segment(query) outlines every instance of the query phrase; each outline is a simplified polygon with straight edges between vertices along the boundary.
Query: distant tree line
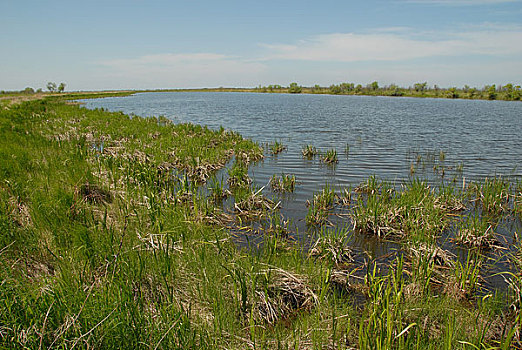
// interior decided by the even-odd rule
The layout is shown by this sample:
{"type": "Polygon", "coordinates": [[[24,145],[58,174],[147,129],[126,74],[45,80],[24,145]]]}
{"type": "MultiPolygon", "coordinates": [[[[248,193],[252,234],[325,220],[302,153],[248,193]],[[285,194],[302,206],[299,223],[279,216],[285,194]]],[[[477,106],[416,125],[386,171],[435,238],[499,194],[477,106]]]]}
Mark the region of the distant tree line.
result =
{"type": "Polygon", "coordinates": [[[510,83],[503,85],[486,85],[481,88],[466,86],[460,88],[456,87],[442,88],[437,85],[429,86],[427,82],[418,82],[409,87],[401,87],[395,84],[380,86],[376,80],[364,86],[349,82],[337,84],[333,84],[327,87],[318,85],[307,87],[301,86],[294,82],[287,87],[278,85],[259,86],[253,90],[258,92],[275,93],[300,93],[323,94],[358,95],[396,96],[419,97],[429,97],[459,99],[474,99],[499,100],[520,101],[522,98],[522,91],[521,86],[510,83]]]}
{"type": "MultiPolygon", "coordinates": [[[[61,93],[65,91],[66,84],[62,82],[61,83],[57,85],[56,83],[52,82],[48,82],[46,86],[47,90],[52,93],[53,92],[57,92],[61,93]]],[[[5,90],[0,91],[0,94],[5,94],[9,93],[10,94],[14,93],[29,94],[41,93],[43,92],[42,88],[35,89],[31,87],[26,87],[25,89],[18,91],[3,91],[5,90]]]]}

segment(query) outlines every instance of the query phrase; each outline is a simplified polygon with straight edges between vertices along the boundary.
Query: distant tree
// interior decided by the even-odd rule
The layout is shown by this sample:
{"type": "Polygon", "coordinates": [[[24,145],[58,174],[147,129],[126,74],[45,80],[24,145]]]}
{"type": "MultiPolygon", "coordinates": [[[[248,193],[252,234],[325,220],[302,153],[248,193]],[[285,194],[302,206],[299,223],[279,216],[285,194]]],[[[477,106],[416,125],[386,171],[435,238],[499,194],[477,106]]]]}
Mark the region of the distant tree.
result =
{"type": "Polygon", "coordinates": [[[340,94],[342,90],[341,91],[341,87],[338,85],[332,84],[329,88],[330,93],[335,94],[340,94]]]}
{"type": "Polygon", "coordinates": [[[355,87],[355,91],[356,93],[360,93],[362,90],[362,86],[363,85],[359,84],[355,87]]]}
{"type": "Polygon", "coordinates": [[[288,91],[290,93],[301,93],[303,88],[296,83],[294,82],[290,84],[288,91]]]}
{"type": "Polygon", "coordinates": [[[52,82],[48,82],[47,85],[47,90],[48,88],[49,92],[53,92],[56,91],[57,87],[56,83],[52,82]]]}
{"type": "Polygon", "coordinates": [[[392,96],[403,96],[404,94],[404,92],[395,84],[391,84],[388,88],[389,94],[392,96]]]}
{"type": "Polygon", "coordinates": [[[354,84],[352,83],[342,83],[340,84],[341,92],[346,93],[354,90],[354,84]]]}
{"type": "Polygon", "coordinates": [[[452,87],[447,90],[447,96],[454,99],[459,97],[459,95],[456,87],[452,87]]]}
{"type": "Polygon", "coordinates": [[[38,88],[36,91],[36,93],[42,93],[42,88],[38,88]]]}
{"type": "Polygon", "coordinates": [[[321,91],[322,90],[320,85],[316,84],[312,87],[312,92],[317,93],[321,91]]]}
{"type": "Polygon", "coordinates": [[[470,99],[473,99],[477,93],[477,89],[475,88],[469,88],[468,93],[470,99]]]}
{"type": "Polygon", "coordinates": [[[516,85],[513,92],[513,99],[516,100],[520,100],[522,98],[522,94],[521,87],[520,85],[516,85]]]}
{"type": "Polygon", "coordinates": [[[508,100],[513,100],[514,98],[514,89],[513,84],[509,83],[503,87],[503,91],[505,91],[506,95],[505,99],[506,98],[508,100]]]}
{"type": "Polygon", "coordinates": [[[66,84],[62,82],[58,87],[58,92],[62,93],[63,92],[64,92],[66,85],[66,84]]]}
{"type": "Polygon", "coordinates": [[[422,93],[426,91],[427,89],[427,82],[422,82],[424,83],[418,83],[414,84],[414,88],[416,92],[420,92],[422,93]]]}
{"type": "Polygon", "coordinates": [[[377,81],[373,81],[375,82],[372,82],[369,86],[370,89],[374,91],[378,90],[379,89],[379,85],[377,81]]]}
{"type": "Polygon", "coordinates": [[[487,86],[484,88],[487,94],[488,99],[491,100],[495,100],[497,97],[496,87],[494,83],[493,85],[489,86],[487,86]]]}
{"type": "Polygon", "coordinates": [[[35,90],[34,89],[30,87],[26,87],[25,89],[21,91],[22,93],[29,94],[34,94],[35,92],[35,90]]]}

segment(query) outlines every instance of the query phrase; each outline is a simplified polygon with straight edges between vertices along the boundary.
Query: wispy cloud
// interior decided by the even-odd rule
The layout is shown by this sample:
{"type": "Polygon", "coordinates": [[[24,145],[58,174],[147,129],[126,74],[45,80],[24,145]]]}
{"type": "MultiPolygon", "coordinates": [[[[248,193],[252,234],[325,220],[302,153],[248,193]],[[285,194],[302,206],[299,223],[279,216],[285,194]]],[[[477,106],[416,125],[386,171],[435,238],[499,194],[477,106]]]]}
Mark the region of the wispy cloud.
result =
{"type": "Polygon", "coordinates": [[[467,31],[454,32],[418,33],[402,29],[397,32],[389,31],[377,31],[369,34],[353,33],[337,33],[310,37],[291,44],[262,44],[269,52],[266,59],[277,59],[319,61],[353,62],[362,61],[398,61],[441,56],[453,56],[474,55],[497,56],[522,55],[522,46],[515,43],[522,42],[522,27],[498,27],[486,26],[467,31]]]}
{"type": "Polygon", "coordinates": [[[385,83],[411,84],[416,81],[428,81],[443,85],[481,84],[517,80],[522,76],[522,66],[518,59],[522,54],[522,25],[483,24],[458,28],[454,31],[419,32],[407,27],[380,28],[368,33],[334,33],[309,37],[290,43],[273,43],[260,45],[265,49],[259,56],[245,58],[239,53],[233,56],[210,52],[202,53],[172,53],[152,54],[131,58],[108,60],[97,63],[93,76],[93,86],[121,88],[132,87],[202,87],[225,86],[254,86],[258,84],[280,83],[285,84],[294,81],[304,84],[322,83],[327,84],[338,81],[348,81],[366,82],[374,80],[385,83]]]}
{"type": "Polygon", "coordinates": [[[233,86],[249,86],[252,81],[258,80],[265,67],[263,63],[246,61],[239,58],[215,53],[167,53],[147,55],[134,58],[108,60],[97,63],[107,74],[111,78],[120,81],[127,81],[138,82],[141,86],[170,87],[233,86]]]}

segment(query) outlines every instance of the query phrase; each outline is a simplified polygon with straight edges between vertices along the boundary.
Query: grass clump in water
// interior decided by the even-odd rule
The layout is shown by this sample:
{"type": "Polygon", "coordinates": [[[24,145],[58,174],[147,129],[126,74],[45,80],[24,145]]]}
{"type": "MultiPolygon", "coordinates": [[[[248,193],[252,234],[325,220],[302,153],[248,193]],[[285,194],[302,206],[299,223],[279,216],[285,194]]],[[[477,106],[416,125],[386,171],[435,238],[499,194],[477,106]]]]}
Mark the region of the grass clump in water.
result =
{"type": "Polygon", "coordinates": [[[469,186],[469,190],[474,199],[475,202],[480,204],[482,210],[487,213],[497,215],[507,210],[509,200],[510,186],[508,182],[500,177],[494,178],[485,178],[483,182],[479,183],[473,183],[469,186]]]}
{"type": "Polygon", "coordinates": [[[334,149],[330,149],[326,151],[326,153],[321,156],[321,159],[324,163],[329,164],[334,164],[338,163],[338,158],[337,151],[334,149]]]}
{"type": "Polygon", "coordinates": [[[490,223],[486,217],[480,216],[477,214],[474,215],[470,214],[456,226],[458,230],[455,239],[457,243],[476,248],[484,248],[489,249],[499,244],[494,231],[494,226],[490,223]]]}
{"type": "Polygon", "coordinates": [[[334,228],[336,229],[328,228],[329,229],[321,228],[321,230],[316,234],[315,241],[309,251],[309,256],[317,259],[321,259],[334,262],[337,265],[348,263],[353,261],[353,253],[350,244],[353,237],[350,231],[344,228],[334,228]]]}
{"type": "Polygon", "coordinates": [[[275,192],[293,192],[295,189],[296,180],[294,175],[284,174],[284,173],[280,175],[282,176],[277,176],[275,173],[270,180],[270,184],[272,188],[275,192]]]}
{"type": "Polygon", "coordinates": [[[286,146],[281,142],[276,140],[276,141],[273,142],[269,144],[269,149],[271,153],[271,154],[276,155],[282,152],[286,149],[286,146]]]}
{"type": "Polygon", "coordinates": [[[312,202],[308,202],[307,204],[309,208],[306,217],[306,224],[313,226],[320,226],[328,223],[328,213],[333,207],[335,200],[335,194],[334,190],[330,188],[328,184],[326,184],[322,191],[314,195],[312,202]]]}
{"type": "Polygon", "coordinates": [[[415,235],[419,232],[418,228],[422,228],[421,235],[432,237],[442,232],[448,223],[447,212],[438,203],[438,198],[433,190],[424,182],[417,180],[412,180],[400,191],[395,193],[388,183],[380,182],[374,178],[370,178],[367,184],[360,187],[358,191],[364,194],[358,197],[357,204],[352,215],[355,228],[361,232],[371,233],[379,236],[389,236],[403,237],[415,235]]]}
{"type": "Polygon", "coordinates": [[[308,159],[311,159],[315,157],[318,153],[317,148],[310,144],[307,145],[305,145],[301,150],[302,156],[308,159]]]}

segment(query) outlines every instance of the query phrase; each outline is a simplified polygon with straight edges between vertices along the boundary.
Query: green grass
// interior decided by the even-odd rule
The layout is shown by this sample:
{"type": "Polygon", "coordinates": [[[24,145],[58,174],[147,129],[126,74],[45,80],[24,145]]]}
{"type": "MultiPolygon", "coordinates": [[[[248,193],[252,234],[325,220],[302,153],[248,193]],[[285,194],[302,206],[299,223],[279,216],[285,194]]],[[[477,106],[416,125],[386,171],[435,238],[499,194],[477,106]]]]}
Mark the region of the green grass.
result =
{"type": "MultiPolygon", "coordinates": [[[[341,194],[345,206],[355,210],[359,230],[373,234],[369,223],[380,226],[385,236],[391,234],[384,227],[391,227],[404,239],[404,248],[386,265],[368,255],[358,259],[350,245],[356,232],[335,227],[318,229],[311,239],[313,250],[303,242],[288,241],[288,222],[248,179],[248,165],[262,158],[262,147],[234,133],[190,124],[174,125],[161,118],[141,118],[65,104],[61,98],[23,102],[0,110],[0,332],[0,348],[61,349],[83,348],[204,349],[226,348],[231,349],[415,348],[454,349],[470,344],[478,348],[519,346],[520,281],[517,274],[508,275],[512,286],[509,293],[480,298],[477,280],[484,264],[477,252],[460,259],[450,255],[446,258],[433,238],[446,228],[447,220],[463,196],[459,190],[449,187],[436,192],[421,181],[412,181],[399,190],[373,177],[354,191],[341,194]],[[246,220],[239,212],[260,212],[265,234],[256,237],[256,247],[240,248],[231,233],[244,228],[246,220]],[[218,202],[228,188],[215,174],[234,158],[234,164],[227,169],[229,192],[238,208],[234,215],[224,212],[218,202]]],[[[311,200],[310,207],[324,219],[310,221],[323,224],[340,199],[331,187],[327,186],[311,200]]]]}
{"type": "Polygon", "coordinates": [[[494,178],[485,178],[484,181],[477,183],[472,183],[470,186],[470,193],[474,198],[473,200],[480,204],[483,211],[489,214],[497,215],[507,210],[510,193],[510,186],[509,182],[499,177],[494,178]]]}
{"type": "Polygon", "coordinates": [[[286,147],[281,141],[277,141],[277,140],[268,145],[268,147],[272,155],[276,155],[282,152],[286,149],[286,147]]]}
{"type": "Polygon", "coordinates": [[[314,226],[321,226],[325,224],[329,223],[328,218],[329,211],[333,208],[336,196],[334,191],[327,183],[321,192],[315,194],[311,203],[308,203],[308,212],[306,216],[306,221],[307,225],[314,226]]]}
{"type": "Polygon", "coordinates": [[[315,157],[318,153],[317,148],[310,144],[303,146],[301,152],[304,158],[311,159],[315,157]]]}
{"type": "Polygon", "coordinates": [[[282,173],[281,176],[274,174],[270,181],[270,184],[272,188],[275,192],[292,192],[295,190],[296,180],[295,175],[291,175],[282,173]]]}
{"type": "Polygon", "coordinates": [[[321,157],[321,159],[324,163],[329,164],[333,164],[338,163],[338,158],[337,151],[334,149],[328,149],[321,157]]]}

